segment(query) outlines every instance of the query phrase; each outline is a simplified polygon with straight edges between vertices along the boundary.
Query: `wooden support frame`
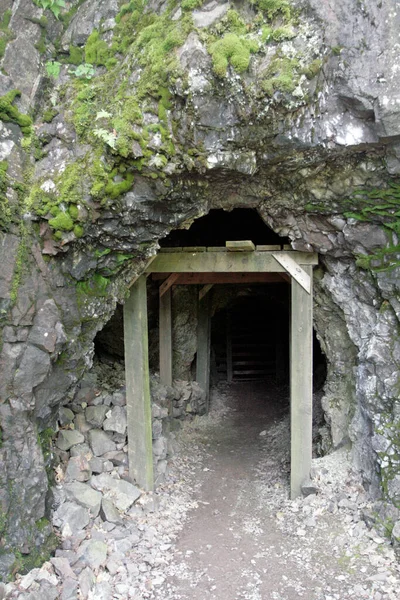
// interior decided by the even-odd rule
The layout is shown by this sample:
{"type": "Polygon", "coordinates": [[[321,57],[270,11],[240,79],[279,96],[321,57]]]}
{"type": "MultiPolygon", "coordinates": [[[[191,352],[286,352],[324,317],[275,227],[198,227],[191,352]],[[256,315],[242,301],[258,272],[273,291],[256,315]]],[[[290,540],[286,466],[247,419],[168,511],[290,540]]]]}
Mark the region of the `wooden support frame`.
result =
{"type": "Polygon", "coordinates": [[[172,344],[172,291],[170,286],[162,295],[161,292],[161,288],[160,286],[159,307],[159,359],[160,381],[165,385],[171,386],[173,377],[172,374],[172,353],[173,349],[172,344]]]}
{"type": "Polygon", "coordinates": [[[242,272],[249,273],[276,272],[286,273],[287,269],[278,260],[284,256],[292,258],[297,265],[310,265],[318,263],[317,255],[313,253],[297,252],[264,252],[260,251],[248,252],[191,252],[159,253],[147,269],[147,273],[191,273],[206,272],[217,273],[242,272]]]}
{"type": "Polygon", "coordinates": [[[148,354],[147,303],[146,277],[142,274],[132,286],[129,298],[124,303],[124,324],[125,368],[127,405],[129,474],[131,478],[135,480],[140,487],[148,491],[154,488],[152,444],[152,426],[150,392],[148,354]]]}
{"type": "MultiPolygon", "coordinates": [[[[309,479],[312,453],[312,267],[319,262],[316,253],[295,252],[288,249],[280,250],[270,246],[257,246],[255,250],[228,251],[224,248],[186,248],[166,249],[158,254],[146,267],[145,272],[155,274],[155,278],[164,279],[160,289],[160,346],[160,374],[164,383],[172,384],[172,350],[171,289],[174,284],[199,284],[205,286],[198,300],[198,324],[197,381],[206,392],[208,405],[210,358],[210,293],[208,293],[214,283],[232,283],[291,282],[291,328],[290,361],[291,397],[291,498],[300,496],[302,484],[309,479]]],[[[146,278],[143,274],[133,284],[131,294],[124,307],[125,350],[130,474],[143,489],[151,490],[153,486],[152,441],[148,357],[146,278]]]]}
{"type": "Polygon", "coordinates": [[[211,330],[211,320],[210,316],[211,300],[211,294],[208,293],[198,300],[198,314],[197,339],[196,379],[201,388],[206,392],[206,407],[208,412],[209,400],[210,372],[210,352],[211,330]]]}
{"type": "MultiPolygon", "coordinates": [[[[312,306],[313,300],[312,293],[308,293],[297,281],[293,280],[291,288],[291,329],[290,352],[290,385],[291,407],[291,499],[301,495],[301,487],[310,477],[312,454],[312,333],[313,329],[312,306]]],[[[312,267],[306,265],[305,269],[312,284],[312,267]]]]}

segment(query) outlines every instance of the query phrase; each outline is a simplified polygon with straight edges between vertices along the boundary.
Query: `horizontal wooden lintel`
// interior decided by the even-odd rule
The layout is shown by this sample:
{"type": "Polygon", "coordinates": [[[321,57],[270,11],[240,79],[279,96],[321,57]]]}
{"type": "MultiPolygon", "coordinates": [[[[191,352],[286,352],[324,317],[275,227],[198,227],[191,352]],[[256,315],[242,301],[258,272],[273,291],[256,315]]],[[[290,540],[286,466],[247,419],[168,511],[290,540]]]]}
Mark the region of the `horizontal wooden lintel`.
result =
{"type": "Polygon", "coordinates": [[[280,251],[272,252],[256,251],[254,252],[193,252],[159,253],[147,269],[147,273],[215,273],[228,272],[254,273],[287,272],[279,259],[281,254],[285,256],[290,256],[292,262],[302,265],[314,265],[318,263],[318,257],[316,253],[310,253],[295,251],[280,251]]]}
{"type": "MultiPolygon", "coordinates": [[[[173,285],[185,285],[196,284],[200,285],[217,284],[241,284],[264,283],[283,283],[287,280],[284,273],[182,273],[176,274],[178,278],[174,278],[173,285]]],[[[151,277],[156,280],[170,281],[168,274],[154,273],[151,277]]]]}

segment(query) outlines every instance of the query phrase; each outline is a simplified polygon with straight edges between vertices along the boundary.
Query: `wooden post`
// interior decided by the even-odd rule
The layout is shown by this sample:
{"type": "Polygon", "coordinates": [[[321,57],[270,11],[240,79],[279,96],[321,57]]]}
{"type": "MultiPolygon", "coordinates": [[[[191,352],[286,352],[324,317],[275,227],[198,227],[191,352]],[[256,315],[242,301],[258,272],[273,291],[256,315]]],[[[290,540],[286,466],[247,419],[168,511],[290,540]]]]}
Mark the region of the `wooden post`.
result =
{"type": "Polygon", "coordinates": [[[126,386],[127,404],[129,469],[130,477],[135,480],[140,487],[148,491],[153,489],[152,425],[149,377],[148,348],[147,301],[146,278],[142,274],[132,286],[130,296],[126,301],[124,307],[124,333],[126,386]]]}
{"type": "Polygon", "coordinates": [[[291,287],[291,338],[290,351],[291,355],[290,366],[291,413],[291,498],[293,499],[301,495],[301,486],[309,479],[311,466],[312,452],[312,332],[313,328],[312,321],[312,266],[302,266],[311,278],[311,293],[308,293],[293,277],[291,287]]]}
{"type": "Polygon", "coordinates": [[[231,383],[233,379],[233,368],[232,345],[232,331],[231,314],[228,309],[226,317],[226,349],[227,371],[227,383],[231,383]]]}
{"type": "Polygon", "coordinates": [[[159,357],[160,381],[165,385],[172,386],[172,326],[171,303],[171,287],[164,294],[159,296],[159,357]]]}
{"type": "Polygon", "coordinates": [[[210,373],[210,334],[211,330],[210,307],[210,292],[198,301],[198,316],[197,339],[196,379],[200,386],[206,392],[206,406],[208,411],[209,399],[210,373]]]}

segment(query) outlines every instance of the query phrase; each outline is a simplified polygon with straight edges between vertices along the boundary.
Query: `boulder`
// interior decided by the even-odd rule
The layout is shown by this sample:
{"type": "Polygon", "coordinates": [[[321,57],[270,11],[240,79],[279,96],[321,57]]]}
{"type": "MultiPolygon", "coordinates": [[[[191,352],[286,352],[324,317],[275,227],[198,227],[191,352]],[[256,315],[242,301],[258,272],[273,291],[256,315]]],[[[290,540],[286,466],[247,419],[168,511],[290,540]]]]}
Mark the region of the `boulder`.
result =
{"type": "Polygon", "coordinates": [[[90,430],[88,434],[91,447],[94,455],[97,456],[101,456],[108,452],[117,450],[115,444],[105,432],[99,429],[90,430]]]}
{"type": "Polygon", "coordinates": [[[91,517],[96,517],[100,510],[102,495],[100,492],[95,490],[90,486],[84,483],[78,482],[74,482],[65,485],[65,490],[67,498],[74,501],[81,506],[90,510],[91,517]]]}
{"type": "Polygon", "coordinates": [[[84,436],[80,432],[73,430],[60,430],[57,438],[56,445],[60,450],[68,451],[71,447],[84,442],[84,436]]]}

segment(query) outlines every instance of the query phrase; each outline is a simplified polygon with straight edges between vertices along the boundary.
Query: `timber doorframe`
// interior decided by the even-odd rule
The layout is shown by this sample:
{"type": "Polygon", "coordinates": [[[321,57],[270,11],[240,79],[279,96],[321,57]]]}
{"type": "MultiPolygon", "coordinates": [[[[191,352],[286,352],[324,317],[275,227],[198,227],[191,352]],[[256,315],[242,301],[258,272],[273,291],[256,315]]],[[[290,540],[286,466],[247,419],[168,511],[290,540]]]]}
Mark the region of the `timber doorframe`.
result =
{"type": "Polygon", "coordinates": [[[162,249],[146,268],[145,273],[133,283],[130,296],[124,306],[125,362],[127,397],[128,439],[130,474],[144,489],[153,489],[150,391],[148,361],[146,276],[152,274],[154,279],[162,280],[160,287],[160,378],[167,386],[172,384],[172,339],[171,294],[172,286],[194,284],[202,286],[198,298],[198,317],[197,380],[206,392],[208,402],[210,359],[210,290],[213,284],[291,281],[290,402],[291,408],[291,498],[301,495],[301,487],[310,477],[312,440],[312,306],[313,300],[312,269],[318,262],[317,254],[295,251],[277,246],[255,246],[250,242],[227,242],[226,248],[174,248],[162,249]]]}

